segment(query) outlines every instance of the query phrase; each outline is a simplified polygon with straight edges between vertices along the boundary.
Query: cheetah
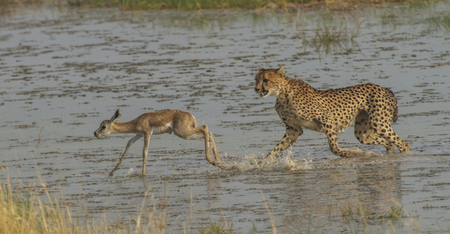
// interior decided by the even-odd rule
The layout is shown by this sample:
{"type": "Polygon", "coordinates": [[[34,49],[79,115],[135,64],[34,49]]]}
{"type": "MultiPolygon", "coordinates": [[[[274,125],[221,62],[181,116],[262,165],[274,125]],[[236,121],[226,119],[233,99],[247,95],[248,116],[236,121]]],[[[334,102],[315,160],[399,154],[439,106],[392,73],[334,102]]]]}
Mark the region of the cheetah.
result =
{"type": "Polygon", "coordinates": [[[276,96],[275,108],[286,128],[284,136],[263,160],[272,159],[292,145],[303,132],[303,128],[325,133],[328,140],[330,151],[334,154],[343,158],[348,158],[363,155],[370,156],[379,155],[373,152],[351,149],[344,149],[339,147],[337,134],[346,129],[355,120],[354,134],[360,143],[371,145],[383,145],[388,153],[394,153],[394,144],[403,153],[409,152],[410,146],[395,133],[391,125],[392,121],[396,123],[398,111],[397,100],[392,91],[372,83],[362,84],[343,88],[323,90],[317,90],[302,80],[288,78],[284,73],[284,66],[277,69],[266,69],[260,68],[256,78],[255,91],[263,98],[270,96],[276,96]]]}

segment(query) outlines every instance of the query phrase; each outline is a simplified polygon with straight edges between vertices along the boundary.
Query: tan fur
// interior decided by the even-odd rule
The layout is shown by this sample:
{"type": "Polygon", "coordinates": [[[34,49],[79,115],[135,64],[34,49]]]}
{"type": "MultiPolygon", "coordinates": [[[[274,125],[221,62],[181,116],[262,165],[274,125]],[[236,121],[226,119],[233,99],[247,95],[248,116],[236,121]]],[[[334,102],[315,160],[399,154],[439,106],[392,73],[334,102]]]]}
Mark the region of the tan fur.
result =
{"type": "Polygon", "coordinates": [[[284,73],[284,66],[277,69],[265,69],[261,68],[255,78],[255,90],[262,98],[273,96],[277,97],[275,108],[286,127],[284,136],[266,158],[273,158],[292,145],[303,132],[303,128],[325,133],[328,139],[331,152],[341,157],[351,157],[359,155],[376,155],[375,153],[358,150],[342,149],[337,143],[337,133],[347,128],[355,120],[355,129],[354,133],[357,139],[363,144],[383,145],[388,153],[394,153],[394,144],[402,153],[409,152],[410,146],[397,135],[392,128],[391,123],[396,121],[398,109],[397,100],[394,95],[389,89],[370,83],[337,89],[317,90],[303,81],[286,77],[284,73]]]}
{"type": "Polygon", "coordinates": [[[208,130],[207,124],[197,127],[194,116],[187,112],[179,110],[165,110],[149,113],[145,113],[134,119],[128,122],[120,123],[116,122],[121,118],[120,110],[118,109],[110,120],[104,120],[93,134],[98,138],[109,134],[118,133],[135,133],[136,135],[128,141],[126,148],[115,168],[110,172],[110,176],[113,176],[114,172],[119,168],[127,152],[131,145],[142,137],[144,137],[144,146],[142,154],[143,160],[142,175],[145,175],[146,160],[151,136],[155,134],[173,133],[178,136],[184,139],[196,139],[205,138],[205,156],[207,161],[214,165],[221,166],[216,147],[212,135],[208,130]],[[213,152],[215,156],[215,162],[211,157],[209,153],[209,142],[211,142],[213,146],[213,152]]]}

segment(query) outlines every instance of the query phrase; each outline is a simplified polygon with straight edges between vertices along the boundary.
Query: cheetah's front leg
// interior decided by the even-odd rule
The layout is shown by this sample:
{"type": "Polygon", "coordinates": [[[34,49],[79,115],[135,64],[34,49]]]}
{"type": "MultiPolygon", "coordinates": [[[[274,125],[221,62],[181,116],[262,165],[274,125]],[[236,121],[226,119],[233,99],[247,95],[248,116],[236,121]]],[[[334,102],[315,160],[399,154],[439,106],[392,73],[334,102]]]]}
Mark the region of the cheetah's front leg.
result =
{"type": "Polygon", "coordinates": [[[303,134],[303,131],[301,127],[297,129],[290,126],[286,126],[286,129],[285,134],[281,140],[279,142],[264,159],[264,161],[275,158],[276,156],[284,151],[294,143],[299,136],[303,134]]]}

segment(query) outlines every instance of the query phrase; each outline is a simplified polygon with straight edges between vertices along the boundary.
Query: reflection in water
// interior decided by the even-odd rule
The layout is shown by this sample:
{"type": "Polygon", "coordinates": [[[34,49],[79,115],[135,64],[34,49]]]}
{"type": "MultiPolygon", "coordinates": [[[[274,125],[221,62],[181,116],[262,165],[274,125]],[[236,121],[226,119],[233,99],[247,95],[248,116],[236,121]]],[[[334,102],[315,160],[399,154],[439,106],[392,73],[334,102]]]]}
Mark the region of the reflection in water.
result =
{"type": "MultiPolygon", "coordinates": [[[[224,217],[230,221],[237,232],[271,232],[275,228],[281,232],[373,232],[389,230],[400,232],[415,231],[434,232],[437,227],[448,227],[448,189],[449,116],[448,37],[446,32],[429,26],[434,21],[442,28],[449,11],[449,3],[438,3],[423,9],[396,7],[345,12],[301,11],[294,13],[235,11],[178,12],[168,11],[146,12],[125,12],[109,9],[61,9],[45,8],[15,10],[1,16],[0,55],[0,108],[2,112],[0,145],[1,165],[8,168],[8,175],[17,187],[35,183],[38,173],[46,181],[48,189],[71,200],[76,211],[80,202],[88,208],[94,217],[106,217],[119,223],[133,223],[143,206],[147,213],[167,215],[167,232],[184,231],[186,227],[197,228],[224,217]],[[399,100],[399,120],[393,127],[411,143],[411,153],[406,155],[389,155],[374,159],[339,160],[329,152],[326,140],[322,135],[310,131],[300,137],[290,152],[267,167],[259,167],[257,159],[266,154],[281,136],[283,128],[273,107],[273,100],[259,98],[253,91],[254,76],[260,67],[276,67],[284,65],[289,76],[301,78],[318,89],[335,88],[367,82],[372,82],[392,89],[399,100]],[[201,142],[188,142],[168,136],[153,137],[147,163],[148,175],[141,179],[126,170],[141,164],[141,146],[132,147],[121,171],[113,178],[108,177],[108,169],[114,166],[127,136],[112,136],[105,142],[93,139],[92,134],[105,112],[112,111],[119,107],[131,114],[170,108],[187,110],[195,115],[199,124],[208,123],[224,160],[231,165],[241,167],[240,171],[222,171],[204,161],[201,142]],[[395,222],[389,217],[389,211],[403,207],[403,218],[395,222]]],[[[343,147],[360,146],[352,135],[352,130],[340,135],[343,147]]],[[[382,151],[377,147],[363,146],[365,150],[382,151]]]]}
{"type": "Polygon", "coordinates": [[[283,232],[304,232],[310,230],[315,232],[320,231],[343,231],[347,229],[352,225],[357,225],[359,230],[364,230],[374,224],[379,224],[380,217],[384,215],[390,211],[391,207],[397,207],[395,201],[401,201],[400,192],[401,186],[397,166],[381,166],[371,164],[367,165],[361,165],[355,168],[341,167],[318,169],[301,173],[301,175],[290,176],[282,181],[286,184],[286,196],[278,198],[280,203],[285,205],[281,207],[275,206],[278,213],[279,217],[283,217],[283,232]],[[350,216],[345,216],[349,210],[354,213],[350,216]],[[386,171],[380,174],[380,169],[386,171]],[[336,229],[329,227],[340,227],[336,229]],[[364,212],[360,213],[362,209],[364,212]]]}

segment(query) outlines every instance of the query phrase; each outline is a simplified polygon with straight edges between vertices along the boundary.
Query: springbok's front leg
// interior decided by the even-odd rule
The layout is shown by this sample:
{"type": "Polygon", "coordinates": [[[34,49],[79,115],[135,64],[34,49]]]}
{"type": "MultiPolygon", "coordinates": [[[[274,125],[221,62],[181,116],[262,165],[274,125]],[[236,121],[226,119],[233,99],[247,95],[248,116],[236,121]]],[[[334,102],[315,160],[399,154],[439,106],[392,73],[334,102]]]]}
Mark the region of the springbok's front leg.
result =
{"type": "Polygon", "coordinates": [[[150,133],[151,134],[144,133],[144,145],[142,155],[143,158],[142,173],[141,175],[143,176],[145,175],[146,163],[148,151],[149,146],[151,137],[152,134],[150,133]]]}
{"type": "MultiPolygon", "coordinates": [[[[144,135],[140,134],[137,134],[137,135],[130,139],[127,144],[126,148],[124,152],[119,160],[119,161],[112,171],[109,174],[109,176],[113,176],[114,172],[119,169],[120,166],[123,160],[124,159],[127,152],[131,145],[138,140],[144,135]]],[[[148,145],[147,146],[148,148],[148,145]]]]}

